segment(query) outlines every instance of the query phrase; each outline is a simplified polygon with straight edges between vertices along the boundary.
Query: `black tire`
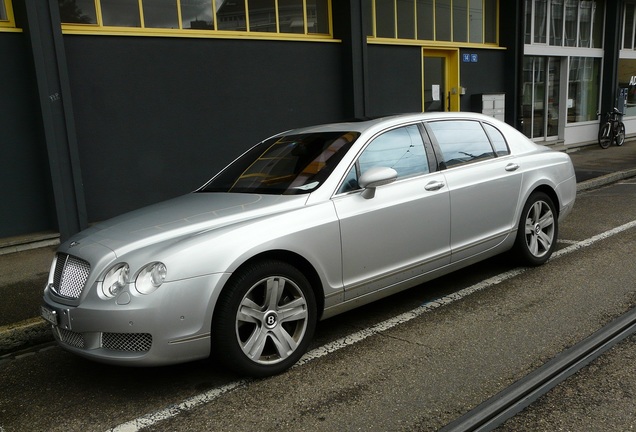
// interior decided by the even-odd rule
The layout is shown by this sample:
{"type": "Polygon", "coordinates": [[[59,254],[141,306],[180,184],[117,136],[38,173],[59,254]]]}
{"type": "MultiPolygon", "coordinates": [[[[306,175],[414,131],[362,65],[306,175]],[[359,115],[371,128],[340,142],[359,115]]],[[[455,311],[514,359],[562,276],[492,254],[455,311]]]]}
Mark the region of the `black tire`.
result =
{"type": "Polygon", "coordinates": [[[625,127],[624,123],[620,122],[618,127],[618,131],[616,137],[615,136],[616,144],[617,146],[621,146],[624,144],[625,138],[625,127]]]}
{"type": "Polygon", "coordinates": [[[546,262],[552,254],[556,246],[558,235],[558,216],[552,199],[546,194],[542,192],[534,192],[529,198],[524,206],[519,223],[515,246],[516,252],[524,265],[537,266],[546,262]]]}
{"type": "Polygon", "coordinates": [[[239,374],[257,377],[264,377],[281,373],[297,362],[306,351],[313,336],[317,320],[317,309],[314,293],[308,280],[298,269],[282,261],[268,260],[254,263],[238,271],[230,280],[222,292],[215,309],[212,326],[212,341],[211,356],[239,374]]]}
{"type": "Polygon", "coordinates": [[[606,149],[610,146],[612,140],[611,137],[611,125],[608,123],[604,123],[599,130],[598,137],[598,141],[601,148],[606,149]]]}

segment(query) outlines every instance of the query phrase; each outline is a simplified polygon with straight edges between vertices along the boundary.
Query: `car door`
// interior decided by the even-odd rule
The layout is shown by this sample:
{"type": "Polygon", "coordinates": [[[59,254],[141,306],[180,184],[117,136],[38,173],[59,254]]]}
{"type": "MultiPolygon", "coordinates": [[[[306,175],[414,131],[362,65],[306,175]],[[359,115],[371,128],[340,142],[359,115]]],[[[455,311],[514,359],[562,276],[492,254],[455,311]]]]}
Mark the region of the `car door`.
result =
{"type": "Polygon", "coordinates": [[[452,253],[452,263],[483,253],[502,243],[516,225],[514,218],[519,198],[522,176],[518,165],[509,153],[504,136],[491,124],[478,121],[460,119],[456,120],[432,121],[425,124],[444,164],[444,176],[450,192],[451,222],[450,244],[452,253]]]}
{"type": "Polygon", "coordinates": [[[450,212],[448,191],[441,173],[431,171],[430,159],[424,145],[421,125],[414,124],[389,130],[375,137],[361,154],[347,176],[338,195],[333,200],[339,220],[341,232],[343,277],[346,300],[407,281],[413,281],[431,270],[448,264],[450,260],[449,225],[450,212]],[[373,197],[366,197],[357,186],[357,179],[367,170],[374,167],[388,167],[397,170],[397,180],[390,184],[378,187],[373,197]]]}

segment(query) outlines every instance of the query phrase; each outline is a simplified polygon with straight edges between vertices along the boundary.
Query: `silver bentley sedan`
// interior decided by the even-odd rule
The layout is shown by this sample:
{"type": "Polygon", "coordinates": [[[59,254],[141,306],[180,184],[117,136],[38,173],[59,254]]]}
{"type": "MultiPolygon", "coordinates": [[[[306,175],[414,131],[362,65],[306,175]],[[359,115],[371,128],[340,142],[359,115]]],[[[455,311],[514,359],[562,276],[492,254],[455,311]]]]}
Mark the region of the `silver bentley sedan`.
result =
{"type": "Polygon", "coordinates": [[[99,223],[61,244],[52,265],[40,313],[51,323],[55,338],[66,350],[94,360],[121,365],[162,365],[212,357],[241,374],[261,377],[279,373],[293,365],[306,350],[319,321],[509,250],[515,253],[521,265],[539,265],[547,261],[556,247],[559,222],[573,209],[577,181],[568,155],[534,144],[510,126],[484,115],[463,113],[435,113],[397,116],[362,122],[331,124],[287,131],[255,145],[195,192],[99,223]]]}

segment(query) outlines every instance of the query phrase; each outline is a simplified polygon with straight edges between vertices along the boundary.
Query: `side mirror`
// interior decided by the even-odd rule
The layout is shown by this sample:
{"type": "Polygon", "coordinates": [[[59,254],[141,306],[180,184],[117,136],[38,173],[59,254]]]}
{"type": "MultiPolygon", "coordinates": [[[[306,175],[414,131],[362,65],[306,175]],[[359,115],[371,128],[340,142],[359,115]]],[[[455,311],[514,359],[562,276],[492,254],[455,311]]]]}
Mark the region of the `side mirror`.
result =
{"type": "Polygon", "coordinates": [[[393,182],[397,179],[397,173],[394,169],[386,167],[373,167],[364,172],[360,177],[358,181],[359,186],[364,189],[361,195],[366,199],[372,199],[375,195],[375,189],[380,186],[389,184],[393,182]]]}

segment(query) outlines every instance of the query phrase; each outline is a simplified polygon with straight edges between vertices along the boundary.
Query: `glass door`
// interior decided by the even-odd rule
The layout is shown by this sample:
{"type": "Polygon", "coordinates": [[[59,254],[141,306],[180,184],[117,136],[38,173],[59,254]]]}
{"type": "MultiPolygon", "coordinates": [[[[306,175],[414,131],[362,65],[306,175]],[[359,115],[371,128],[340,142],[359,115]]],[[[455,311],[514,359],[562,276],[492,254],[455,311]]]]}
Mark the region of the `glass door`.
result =
{"type": "Polygon", "coordinates": [[[560,69],[561,58],[557,57],[538,57],[526,56],[524,60],[524,69],[523,73],[524,79],[522,101],[523,131],[526,136],[537,141],[546,141],[558,138],[559,123],[560,69]]]}

